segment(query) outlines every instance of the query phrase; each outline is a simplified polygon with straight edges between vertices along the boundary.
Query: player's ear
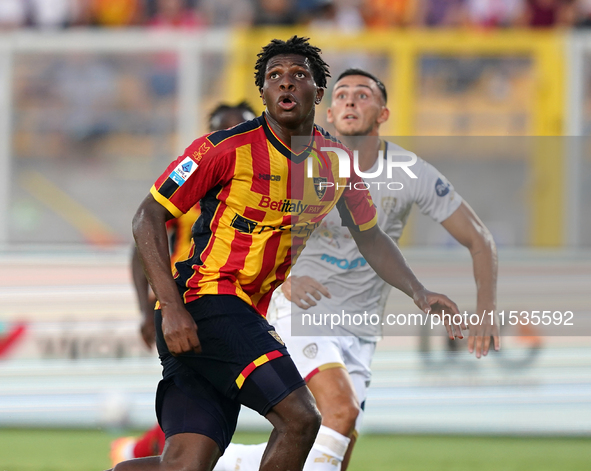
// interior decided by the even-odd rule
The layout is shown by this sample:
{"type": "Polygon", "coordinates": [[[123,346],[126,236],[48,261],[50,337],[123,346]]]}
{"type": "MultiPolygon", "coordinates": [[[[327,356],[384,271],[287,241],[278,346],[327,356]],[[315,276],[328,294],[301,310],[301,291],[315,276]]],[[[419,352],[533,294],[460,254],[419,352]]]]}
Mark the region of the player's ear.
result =
{"type": "Polygon", "coordinates": [[[332,111],[333,110],[329,107],[327,110],[327,122],[332,124],[334,121],[332,111]]]}
{"type": "Polygon", "coordinates": [[[321,102],[325,92],[325,89],[320,87],[318,89],[317,87],[315,102],[317,105],[321,102]]]}
{"type": "Polygon", "coordinates": [[[379,115],[377,119],[378,124],[381,124],[387,121],[389,118],[390,111],[388,110],[390,109],[385,106],[383,106],[379,115]]]}
{"type": "Polygon", "coordinates": [[[266,106],[266,101],[264,97],[263,90],[263,88],[260,88],[259,91],[260,97],[262,100],[264,106],[266,106]]]}

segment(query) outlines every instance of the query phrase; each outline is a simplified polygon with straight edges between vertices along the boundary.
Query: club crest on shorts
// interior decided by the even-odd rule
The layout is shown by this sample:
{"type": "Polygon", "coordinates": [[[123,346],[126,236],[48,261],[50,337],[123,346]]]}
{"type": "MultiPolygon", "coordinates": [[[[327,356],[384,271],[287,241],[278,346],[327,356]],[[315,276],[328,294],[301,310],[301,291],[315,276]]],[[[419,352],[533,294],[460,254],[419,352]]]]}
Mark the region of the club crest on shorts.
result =
{"type": "Polygon", "coordinates": [[[285,344],[284,342],[279,335],[275,330],[268,331],[268,333],[277,341],[283,346],[285,346],[285,344]]]}
{"type": "Polygon", "coordinates": [[[304,355],[307,357],[312,359],[316,357],[318,351],[318,347],[316,343],[312,343],[312,344],[307,345],[303,350],[304,355]]]}
{"type": "Polygon", "coordinates": [[[321,200],[324,196],[326,192],[326,188],[327,188],[326,184],[328,180],[326,177],[314,177],[313,180],[315,190],[318,197],[321,200]]]}

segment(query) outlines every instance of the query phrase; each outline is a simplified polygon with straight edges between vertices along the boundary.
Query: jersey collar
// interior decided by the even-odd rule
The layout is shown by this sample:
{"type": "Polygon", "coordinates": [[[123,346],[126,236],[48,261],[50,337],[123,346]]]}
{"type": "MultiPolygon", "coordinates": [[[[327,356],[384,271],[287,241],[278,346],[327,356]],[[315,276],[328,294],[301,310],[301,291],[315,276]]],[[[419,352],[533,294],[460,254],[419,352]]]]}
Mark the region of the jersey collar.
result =
{"type": "Polygon", "coordinates": [[[273,131],[269,125],[266,118],[265,113],[263,113],[262,118],[263,128],[265,132],[266,138],[270,141],[274,148],[278,150],[283,155],[294,163],[298,164],[306,160],[313,148],[315,135],[317,132],[316,126],[314,124],[313,133],[307,146],[302,152],[298,153],[293,152],[290,147],[283,142],[273,131]]]}

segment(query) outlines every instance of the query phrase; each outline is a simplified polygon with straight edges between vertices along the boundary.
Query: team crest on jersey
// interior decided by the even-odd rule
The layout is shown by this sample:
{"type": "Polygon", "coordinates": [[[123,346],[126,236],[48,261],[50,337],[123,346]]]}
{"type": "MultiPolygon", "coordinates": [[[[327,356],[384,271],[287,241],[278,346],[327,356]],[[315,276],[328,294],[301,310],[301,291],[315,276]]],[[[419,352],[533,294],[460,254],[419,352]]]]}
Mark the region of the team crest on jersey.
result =
{"type": "Polygon", "coordinates": [[[307,345],[303,350],[304,355],[309,358],[312,359],[316,357],[318,351],[318,347],[316,343],[312,343],[312,344],[307,345]]]}
{"type": "Polygon", "coordinates": [[[444,182],[441,178],[438,178],[435,185],[435,189],[438,196],[442,197],[448,194],[450,190],[450,185],[448,182],[444,182]]]}
{"type": "Polygon", "coordinates": [[[381,201],[381,205],[382,209],[386,215],[387,215],[391,214],[394,210],[396,206],[397,200],[398,199],[394,197],[386,196],[387,197],[382,197],[381,201]]]}
{"type": "Polygon", "coordinates": [[[169,176],[179,187],[182,186],[194,171],[198,168],[198,164],[193,161],[190,157],[186,157],[172,172],[169,176]]]}
{"type": "Polygon", "coordinates": [[[314,186],[315,190],[318,197],[321,200],[324,196],[326,192],[326,184],[328,180],[326,177],[315,177],[313,178],[314,186]]]}
{"type": "Polygon", "coordinates": [[[283,346],[285,346],[285,344],[284,342],[279,335],[275,330],[268,331],[268,333],[278,342],[283,346]]]}

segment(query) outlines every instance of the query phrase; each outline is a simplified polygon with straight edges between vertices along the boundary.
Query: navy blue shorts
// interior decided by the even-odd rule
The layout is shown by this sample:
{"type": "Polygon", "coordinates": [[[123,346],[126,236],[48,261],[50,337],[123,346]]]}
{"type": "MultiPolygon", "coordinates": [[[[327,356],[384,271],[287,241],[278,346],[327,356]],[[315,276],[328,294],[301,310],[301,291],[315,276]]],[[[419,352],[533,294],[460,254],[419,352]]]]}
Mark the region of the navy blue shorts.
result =
{"type": "Polygon", "coordinates": [[[156,311],[155,316],[158,352],[163,366],[163,379],[158,388],[156,400],[156,410],[159,422],[167,437],[180,433],[198,433],[212,438],[223,452],[229,443],[234,432],[241,403],[263,415],[293,391],[305,385],[286,348],[272,326],[249,305],[236,296],[228,295],[206,295],[185,306],[197,324],[202,353],[198,354],[191,352],[174,357],[169,352],[162,335],[160,311],[156,311]]]}

